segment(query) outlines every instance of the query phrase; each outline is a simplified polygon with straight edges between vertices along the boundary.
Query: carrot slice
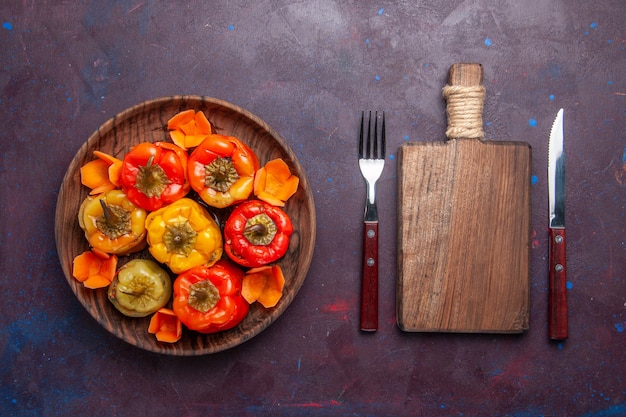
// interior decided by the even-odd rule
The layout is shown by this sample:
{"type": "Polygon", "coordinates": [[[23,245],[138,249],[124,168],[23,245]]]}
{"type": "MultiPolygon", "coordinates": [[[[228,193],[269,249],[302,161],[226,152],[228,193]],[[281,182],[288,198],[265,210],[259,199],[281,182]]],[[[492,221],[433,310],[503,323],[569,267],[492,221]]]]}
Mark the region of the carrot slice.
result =
{"type": "Polygon", "coordinates": [[[186,149],[196,147],[209,135],[207,134],[197,134],[193,133],[195,134],[187,134],[185,137],[185,145],[186,149]]]}
{"type": "Polygon", "coordinates": [[[108,167],[108,177],[110,182],[116,186],[116,187],[120,185],[120,174],[123,162],[122,160],[117,158],[113,156],[97,150],[95,150],[94,155],[100,159],[106,162],[108,167]]]}
{"type": "Polygon", "coordinates": [[[267,162],[266,165],[258,170],[255,176],[254,187],[254,193],[259,199],[276,206],[284,206],[286,201],[296,192],[299,184],[299,178],[291,173],[287,164],[280,158],[267,162]]]}
{"type": "Polygon", "coordinates": [[[103,184],[110,182],[108,178],[108,166],[106,162],[100,159],[96,159],[88,162],[80,168],[81,182],[84,185],[92,189],[91,194],[97,194],[93,190],[103,186],[103,184]]]}
{"type": "Polygon", "coordinates": [[[182,336],[182,323],[175,314],[173,310],[165,308],[161,308],[151,317],[148,329],[148,332],[155,335],[158,341],[170,343],[173,343],[179,340],[182,336]]]}
{"type": "Polygon", "coordinates": [[[172,117],[168,122],[168,126],[170,137],[175,144],[185,150],[198,146],[206,137],[211,134],[211,125],[202,111],[196,112],[192,109],[181,112],[172,117]]]}
{"type": "Polygon", "coordinates": [[[212,127],[210,123],[203,112],[200,111],[195,114],[195,121],[197,128],[198,132],[204,134],[210,134],[211,132],[212,127]]]}
{"type": "Polygon", "coordinates": [[[102,275],[98,274],[91,276],[84,281],[83,284],[86,288],[95,289],[107,287],[112,281],[110,280],[106,277],[102,275]]]}
{"type": "Polygon", "coordinates": [[[169,132],[170,137],[174,144],[184,149],[186,149],[185,144],[185,139],[186,135],[180,130],[173,130],[169,132]]]}
{"type": "Polygon", "coordinates": [[[185,136],[184,141],[186,147],[189,148],[195,147],[201,144],[203,140],[209,136],[210,135],[204,134],[191,134],[185,136]]]}
{"type": "Polygon", "coordinates": [[[195,119],[196,118],[192,119],[188,122],[180,126],[179,129],[180,130],[186,135],[191,135],[196,133],[197,132],[197,128],[195,123],[195,119]]]}
{"type": "Polygon", "coordinates": [[[81,180],[82,184],[92,189],[90,195],[96,195],[119,187],[119,177],[123,161],[119,159],[100,151],[94,151],[94,154],[99,158],[88,162],[80,168],[81,180]]]}
{"type": "Polygon", "coordinates": [[[108,286],[112,281],[115,275],[117,266],[118,259],[116,255],[110,255],[105,258],[101,253],[88,250],[76,256],[73,261],[73,276],[87,288],[102,288],[108,286]]]}
{"type": "Polygon", "coordinates": [[[257,301],[266,308],[274,307],[282,297],[285,280],[281,268],[277,265],[266,266],[250,269],[244,277],[242,285],[242,295],[250,304],[257,301]]]}
{"type": "Polygon", "coordinates": [[[104,161],[109,165],[120,163],[122,162],[121,160],[113,156],[98,150],[94,150],[93,153],[96,157],[104,161]]]}
{"type": "Polygon", "coordinates": [[[83,282],[89,277],[90,271],[90,266],[94,264],[98,259],[98,258],[93,252],[89,251],[85,251],[74,258],[73,263],[73,275],[79,282],[83,282]]]}
{"type": "Polygon", "coordinates": [[[108,171],[109,179],[114,185],[119,187],[121,185],[121,181],[120,180],[123,161],[119,160],[118,159],[119,162],[114,163],[110,165],[109,166],[108,171]]]}
{"type": "Polygon", "coordinates": [[[117,256],[113,254],[109,258],[105,259],[101,259],[101,264],[99,274],[108,279],[109,283],[112,282],[117,270],[117,266],[118,260],[117,256]]]}
{"type": "Polygon", "coordinates": [[[95,187],[90,191],[90,195],[95,195],[103,193],[109,191],[113,190],[117,187],[112,183],[108,181],[107,181],[95,187]]]}
{"type": "Polygon", "coordinates": [[[183,125],[194,119],[195,115],[195,111],[192,109],[182,111],[178,113],[169,119],[167,126],[169,130],[177,130],[183,125]]]}
{"type": "Polygon", "coordinates": [[[266,286],[267,278],[265,275],[257,273],[253,273],[251,274],[246,274],[243,280],[242,287],[242,295],[250,305],[258,300],[266,286]]]}

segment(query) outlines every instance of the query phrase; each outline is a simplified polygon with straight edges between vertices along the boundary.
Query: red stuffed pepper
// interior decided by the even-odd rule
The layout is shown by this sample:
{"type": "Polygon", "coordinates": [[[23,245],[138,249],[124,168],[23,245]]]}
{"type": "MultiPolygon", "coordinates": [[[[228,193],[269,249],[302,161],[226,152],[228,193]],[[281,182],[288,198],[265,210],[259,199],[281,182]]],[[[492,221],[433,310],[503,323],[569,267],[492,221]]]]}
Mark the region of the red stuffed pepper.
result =
{"type": "Polygon", "coordinates": [[[163,142],[150,143],[144,142],[134,147],[125,155],[122,166],[120,179],[121,187],[132,203],[149,211],[154,211],[183,197],[191,190],[187,177],[187,153],[174,144],[163,142]]]}
{"type": "Polygon", "coordinates": [[[249,304],[241,294],[244,272],[229,261],[221,260],[211,267],[201,266],[194,267],[179,275],[176,279],[173,286],[173,310],[182,323],[191,330],[207,334],[230,329],[238,325],[245,317],[249,310],[249,304]]]}
{"type": "Polygon", "coordinates": [[[266,265],[284,256],[288,248],[293,230],[292,222],[286,213],[280,208],[259,200],[248,200],[237,205],[226,222],[224,229],[224,250],[232,260],[245,267],[257,267],[266,265]]]}
{"type": "Polygon", "coordinates": [[[188,166],[188,175],[191,187],[198,193],[204,202],[213,207],[223,208],[247,199],[253,190],[255,172],[260,168],[258,159],[254,152],[246,145],[235,137],[216,134],[211,134],[190,154],[188,166]]]}

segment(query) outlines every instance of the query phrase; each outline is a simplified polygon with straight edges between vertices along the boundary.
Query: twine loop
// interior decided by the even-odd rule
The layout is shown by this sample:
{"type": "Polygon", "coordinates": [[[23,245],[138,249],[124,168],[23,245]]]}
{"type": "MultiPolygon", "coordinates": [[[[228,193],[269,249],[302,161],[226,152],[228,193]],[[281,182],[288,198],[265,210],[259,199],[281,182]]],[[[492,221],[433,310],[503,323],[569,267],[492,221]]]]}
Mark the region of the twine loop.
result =
{"type": "Polygon", "coordinates": [[[456,86],[446,85],[443,89],[442,93],[447,102],[447,107],[448,127],[446,131],[446,135],[449,139],[460,138],[483,138],[483,122],[482,118],[485,95],[485,87],[481,85],[473,86],[456,86]]]}

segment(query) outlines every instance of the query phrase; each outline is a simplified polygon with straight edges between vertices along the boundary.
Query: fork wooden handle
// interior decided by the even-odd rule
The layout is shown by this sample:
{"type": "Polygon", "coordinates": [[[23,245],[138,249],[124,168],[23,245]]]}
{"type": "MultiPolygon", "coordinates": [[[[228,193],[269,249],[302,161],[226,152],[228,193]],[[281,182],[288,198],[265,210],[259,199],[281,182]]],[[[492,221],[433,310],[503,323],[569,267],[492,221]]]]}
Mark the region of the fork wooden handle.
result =
{"type": "Polygon", "coordinates": [[[378,226],[378,222],[364,222],[363,269],[361,295],[360,318],[360,329],[363,331],[376,331],[378,328],[378,226]]]}

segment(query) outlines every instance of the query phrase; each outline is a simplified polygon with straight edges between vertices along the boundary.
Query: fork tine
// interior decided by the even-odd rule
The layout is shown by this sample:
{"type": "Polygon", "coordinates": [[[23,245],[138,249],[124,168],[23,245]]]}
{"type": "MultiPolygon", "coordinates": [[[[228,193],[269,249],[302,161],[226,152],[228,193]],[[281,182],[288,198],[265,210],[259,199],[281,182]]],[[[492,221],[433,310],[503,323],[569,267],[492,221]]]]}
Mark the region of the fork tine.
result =
{"type": "Polygon", "coordinates": [[[362,111],[362,114],[360,126],[359,142],[358,155],[359,159],[363,159],[363,145],[364,127],[363,129],[364,121],[364,111],[362,111]]]}
{"type": "Polygon", "coordinates": [[[382,121],[381,140],[381,158],[384,159],[385,157],[386,140],[385,125],[385,113],[383,110],[382,117],[382,121]]]}
{"type": "Polygon", "coordinates": [[[367,132],[366,154],[365,157],[368,159],[372,158],[371,157],[371,111],[369,111],[368,127],[367,132]]]}
{"type": "Polygon", "coordinates": [[[374,125],[374,132],[373,153],[373,157],[374,159],[378,159],[378,115],[376,110],[375,114],[374,125]]]}
{"type": "Polygon", "coordinates": [[[359,133],[358,155],[359,159],[385,159],[386,149],[386,139],[385,116],[385,111],[382,112],[381,121],[381,127],[379,133],[378,111],[374,111],[374,119],[372,124],[372,111],[368,111],[368,118],[367,123],[365,120],[365,111],[362,111],[359,133]],[[365,137],[365,122],[367,125],[367,137],[365,137]],[[373,136],[372,133],[372,127],[373,129],[373,136]]]}

